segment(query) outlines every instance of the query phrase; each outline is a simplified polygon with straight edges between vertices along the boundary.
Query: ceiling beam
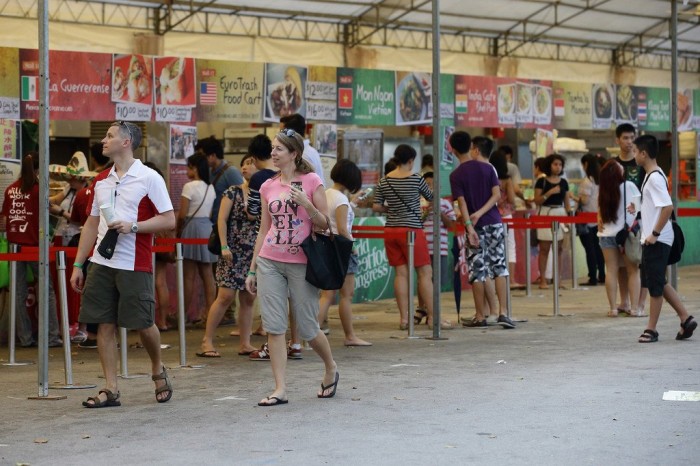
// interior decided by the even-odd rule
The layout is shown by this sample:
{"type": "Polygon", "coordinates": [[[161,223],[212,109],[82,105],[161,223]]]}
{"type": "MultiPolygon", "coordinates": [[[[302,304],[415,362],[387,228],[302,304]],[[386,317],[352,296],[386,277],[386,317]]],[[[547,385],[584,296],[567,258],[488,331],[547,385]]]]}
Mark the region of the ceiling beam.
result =
{"type": "MultiPolygon", "coordinates": [[[[425,0],[415,3],[411,0],[412,5],[408,8],[404,9],[401,13],[394,18],[383,23],[375,26],[372,31],[371,31],[362,37],[349,44],[349,47],[353,47],[360,44],[370,37],[378,32],[386,29],[397,22],[402,18],[411,13],[418,10],[423,6],[431,3],[431,0],[425,0]]],[[[384,2],[379,2],[376,8],[379,10],[384,2]]]]}

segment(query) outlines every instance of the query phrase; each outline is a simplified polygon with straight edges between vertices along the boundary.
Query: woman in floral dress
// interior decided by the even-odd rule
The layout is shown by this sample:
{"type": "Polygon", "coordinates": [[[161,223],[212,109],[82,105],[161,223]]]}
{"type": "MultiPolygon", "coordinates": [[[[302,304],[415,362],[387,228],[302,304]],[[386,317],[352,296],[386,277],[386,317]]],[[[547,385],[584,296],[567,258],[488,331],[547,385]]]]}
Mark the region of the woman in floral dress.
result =
{"type": "Polygon", "coordinates": [[[219,237],[222,238],[221,251],[216,270],[217,296],[208,313],[206,329],[201,346],[201,352],[195,354],[200,357],[219,358],[220,354],[215,348],[213,341],[217,327],[238,292],[239,306],[239,324],[240,340],[239,355],[247,355],[255,349],[250,342],[255,295],[248,293],[245,289],[245,279],[251,263],[258,227],[258,221],[249,217],[245,209],[248,196],[247,182],[255,172],[255,167],[252,163],[252,155],[247,155],[241,162],[242,172],[247,183],[231,186],[223,193],[217,225],[219,229],[219,237]]]}

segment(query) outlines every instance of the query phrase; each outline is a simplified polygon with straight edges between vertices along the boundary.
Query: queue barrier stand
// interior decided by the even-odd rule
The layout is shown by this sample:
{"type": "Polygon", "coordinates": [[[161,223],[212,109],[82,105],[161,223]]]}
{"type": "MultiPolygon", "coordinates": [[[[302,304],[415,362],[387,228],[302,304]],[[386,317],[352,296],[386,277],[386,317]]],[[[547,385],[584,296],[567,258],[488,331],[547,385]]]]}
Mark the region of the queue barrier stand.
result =
{"type": "Polygon", "coordinates": [[[48,388],[59,389],[86,389],[95,388],[96,384],[78,385],[74,384],[73,380],[71,346],[68,311],[67,286],[65,274],[66,268],[66,251],[61,250],[56,252],[56,264],[60,302],[61,320],[64,356],[65,385],[52,385],[48,388]]]}
{"type": "MultiPolygon", "coordinates": [[[[506,305],[507,317],[512,319],[512,304],[510,288],[511,278],[509,273],[506,277],[506,305]]],[[[505,262],[507,269],[509,266],[508,240],[509,231],[509,227],[508,223],[504,221],[503,223],[504,229],[504,240],[505,262]]]]}
{"type": "MultiPolygon", "coordinates": [[[[9,339],[8,343],[9,351],[9,361],[2,365],[9,366],[24,366],[34,364],[34,361],[16,361],[16,293],[17,269],[16,260],[9,259],[9,291],[10,295],[9,312],[10,319],[9,326],[9,339]]],[[[17,244],[10,244],[10,254],[18,254],[19,248],[17,244]]]]}
{"type": "MultiPolygon", "coordinates": [[[[526,297],[532,297],[532,291],[531,256],[531,238],[532,230],[529,228],[525,228],[525,239],[526,247],[524,248],[526,252],[525,256],[526,282],[526,297]]],[[[526,221],[528,221],[530,217],[529,211],[525,216],[526,221]]]]}

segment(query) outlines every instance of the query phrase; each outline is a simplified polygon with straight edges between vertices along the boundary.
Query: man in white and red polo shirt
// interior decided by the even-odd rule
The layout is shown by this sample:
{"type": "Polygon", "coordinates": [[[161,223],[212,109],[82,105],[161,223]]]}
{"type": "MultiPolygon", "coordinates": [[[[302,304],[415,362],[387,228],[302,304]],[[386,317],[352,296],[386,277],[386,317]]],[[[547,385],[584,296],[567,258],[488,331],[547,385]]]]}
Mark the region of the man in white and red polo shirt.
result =
{"type": "Polygon", "coordinates": [[[154,304],[152,254],[153,233],[175,228],[175,217],[167,189],[161,176],[134,158],[133,151],[139,147],[142,136],[139,126],[126,122],[112,123],[103,142],[103,154],[115,162],[112,168],[101,173],[95,179],[89,204],[90,214],[83,227],[70,285],[83,295],[79,321],[98,324],[98,349],[105,378],[105,387],[100,390],[98,395],[82,403],[87,408],[97,408],[120,405],[117,383],[117,358],[115,334],[117,326],[139,330],[140,338],[150,357],[157,402],[167,402],[172,395],[172,388],[160,355],[160,334],[154,322],[154,304]],[[111,255],[96,250],[90,258],[90,272],[86,280],[82,266],[96,242],[99,246],[105,238],[118,233],[111,255]],[[110,210],[111,220],[105,217],[110,210]]]}

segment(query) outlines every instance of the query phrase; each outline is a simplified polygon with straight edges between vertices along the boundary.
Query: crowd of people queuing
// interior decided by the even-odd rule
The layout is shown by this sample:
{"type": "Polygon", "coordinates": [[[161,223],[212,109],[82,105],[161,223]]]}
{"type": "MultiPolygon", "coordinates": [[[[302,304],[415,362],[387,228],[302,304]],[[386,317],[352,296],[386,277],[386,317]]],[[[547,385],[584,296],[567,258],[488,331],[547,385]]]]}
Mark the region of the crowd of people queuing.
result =
{"type": "MultiPolygon", "coordinates": [[[[160,356],[160,331],[168,330],[169,299],[165,271],[172,257],[157,256],[154,271],[150,253],[154,235],[209,238],[213,228],[218,231],[220,254],[213,254],[203,245],[184,245],[185,297],[191,301],[196,274],[202,279],[205,307],[193,313],[206,324],[198,358],[221,358],[214,344],[217,328],[237,296],[239,353],[255,361],[270,360],[275,389],[258,403],[261,407],[287,404],[286,360],[301,358],[301,342],[306,340],[325,364],[318,398],[334,397],[341,376],[326,335],[329,308],[337,296],[345,346],[371,346],[353,332],[352,302],[359,259],[353,252],[341,289],[320,291],[304,279],[307,259],[300,245],[311,232],[328,229],[351,240],[356,202],[369,202],[374,211],[386,215],[385,248],[389,264],[395,269],[394,290],[401,330],[408,328],[408,319],[433,327],[433,173],[431,157],[424,156],[420,174],[413,171],[417,151],[407,144],[398,145],[371,197],[362,190],[362,172],[350,159],[338,160],[326,183],[318,154],[305,137],[305,121],[299,114],[283,118],[281,130],[271,141],[265,134],[253,137],[238,170],[224,161],[222,145],[214,138],[202,140],[187,161],[188,182],[182,190],[179,212],[175,213],[161,172],[133,156],[141,141],[140,127],[128,122],[113,122],[101,144],[91,150],[100,170],[90,171],[84,154],[76,153],[67,167],[53,166],[52,173],[66,182],[66,188],[51,198],[51,213],[59,218],[56,244],[79,246],[69,281],[80,308],[75,343],[96,340],[106,385],[82,404],[89,409],[121,405],[116,373],[116,326],[137,330],[150,358],[156,401],[168,402],[174,390],[160,356]],[[414,316],[407,315],[410,302],[407,233],[415,234],[414,257],[419,304],[414,316]],[[262,325],[253,332],[255,299],[259,300],[262,325]],[[251,344],[251,334],[267,336],[267,342],[258,349],[251,344]],[[155,311],[153,273],[159,310],[155,311]]],[[[657,323],[663,298],[677,311],[681,324],[676,339],[688,339],[698,325],[664,278],[673,236],[670,220],[673,209],[664,173],[657,167],[658,143],[653,136],[637,136],[634,126],[623,124],[615,132],[621,155],[607,161],[591,153],[581,159],[585,175],[575,196],[564,174],[565,159],[556,153],[535,161],[534,204],[540,216],[556,216],[581,212],[597,212],[597,222],[576,227],[587,257],[588,286],[605,285],[610,318],[623,314],[650,319],[638,342],[658,341],[657,323]],[[642,249],[641,263],[631,258],[619,247],[618,231],[639,224],[642,249]],[[649,314],[644,309],[649,294],[649,314]]],[[[476,312],[461,325],[472,328],[487,327],[489,317],[506,330],[517,327],[507,314],[507,277],[513,273],[516,255],[515,236],[506,235],[503,221],[513,216],[517,196],[522,199],[520,175],[508,145],[494,150],[493,140],[456,130],[449,138],[449,148],[459,163],[450,176],[451,200],[440,199],[440,275],[448,278],[448,230],[461,221],[466,233],[457,243],[459,256],[466,262],[476,312]]],[[[23,157],[20,178],[6,189],[2,213],[9,241],[23,246],[38,245],[38,154],[30,153],[23,157]],[[14,214],[21,202],[23,218],[14,214]]],[[[539,287],[548,288],[547,270],[551,247],[562,248],[563,233],[554,245],[551,229],[537,230],[539,287]]],[[[61,346],[53,287],[49,281],[49,346],[61,346]]],[[[17,307],[19,345],[36,346],[28,314],[17,307]]],[[[24,303],[27,268],[37,274],[37,263],[18,262],[18,306],[24,303]]],[[[453,322],[437,322],[443,330],[453,328],[453,322]]]]}

